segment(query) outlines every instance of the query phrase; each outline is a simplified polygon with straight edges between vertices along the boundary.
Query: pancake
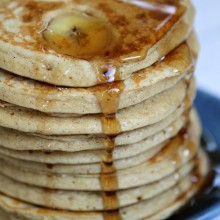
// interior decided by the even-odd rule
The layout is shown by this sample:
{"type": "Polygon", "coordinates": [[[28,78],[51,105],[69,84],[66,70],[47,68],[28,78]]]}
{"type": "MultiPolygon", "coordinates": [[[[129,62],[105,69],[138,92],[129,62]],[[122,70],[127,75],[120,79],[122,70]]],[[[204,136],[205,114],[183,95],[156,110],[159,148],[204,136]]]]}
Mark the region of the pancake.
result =
{"type": "MultiPolygon", "coordinates": [[[[122,219],[138,219],[142,218],[153,219],[163,219],[162,216],[166,217],[174,212],[181,207],[193,196],[197,193],[204,182],[207,174],[209,170],[209,165],[205,154],[200,152],[199,157],[199,173],[200,177],[197,182],[192,184],[191,181],[184,181],[184,185],[180,183],[177,187],[174,187],[164,193],[149,200],[146,200],[133,206],[129,206],[124,208],[120,211],[122,219]],[[137,216],[137,212],[140,216],[137,216]],[[156,205],[156,209],[154,208],[156,205]]],[[[104,219],[105,213],[95,212],[71,212],[65,211],[53,210],[42,208],[26,203],[16,200],[1,194],[0,197],[0,205],[9,216],[13,219],[32,219],[41,220],[45,219],[45,217],[49,220],[56,220],[60,219],[67,220],[80,219],[84,220],[91,219],[98,220],[104,219]]],[[[111,216],[111,213],[106,213],[108,214],[111,216]]]]}
{"type": "MultiPolygon", "coordinates": [[[[2,117],[0,119],[0,126],[15,129],[20,131],[36,133],[60,135],[77,134],[103,134],[102,121],[108,120],[103,118],[99,115],[88,115],[81,117],[64,117],[66,118],[53,117],[37,112],[15,106],[9,106],[1,107],[0,105],[0,113],[2,117]]],[[[184,98],[186,95],[187,86],[183,80],[174,87],[154,97],[134,106],[120,110],[116,115],[117,122],[120,126],[120,132],[128,131],[143,127],[155,123],[164,119],[173,112],[184,102],[184,98]]],[[[192,92],[189,97],[194,97],[194,82],[192,79],[192,92]]]]}
{"type": "MultiPolygon", "coordinates": [[[[100,164],[99,164],[102,160],[105,152],[103,151],[99,153],[99,151],[87,151],[79,152],[75,153],[55,152],[27,151],[12,151],[5,149],[1,147],[0,151],[2,155],[0,153],[0,158],[4,161],[17,167],[19,167],[25,170],[30,170],[28,169],[44,172],[65,174],[63,173],[76,174],[100,173],[100,164]],[[96,158],[99,156],[98,160],[94,161],[91,155],[96,158]],[[18,160],[18,158],[28,160],[26,161],[18,160]],[[44,164],[32,162],[32,161],[42,162],[44,164]],[[9,157],[5,156],[8,155],[9,157]]],[[[165,130],[149,138],[141,144],[140,142],[133,145],[128,145],[124,146],[116,147],[113,154],[114,162],[114,167],[118,170],[128,168],[140,164],[156,155],[166,144],[168,139],[174,137],[180,130],[185,123],[179,119],[178,121],[165,130]]]]}
{"type": "MultiPolygon", "coordinates": [[[[167,191],[152,199],[141,202],[121,209],[122,214],[122,219],[138,219],[149,216],[155,213],[161,209],[164,208],[177,199],[181,194],[182,193],[187,192],[191,185],[189,179],[187,179],[179,184],[179,187],[174,187],[167,191]],[[138,217],[137,215],[137,211],[135,214],[133,210],[137,210],[138,208],[138,217]],[[157,206],[153,206],[153,204],[157,204],[157,206]],[[143,209],[143,206],[147,207],[145,208],[147,209],[143,209]],[[165,198],[167,197],[168,199],[165,198]]],[[[105,219],[101,216],[104,215],[105,217],[105,212],[69,212],[65,211],[65,212],[61,211],[62,215],[57,215],[60,217],[58,218],[66,219],[105,219]]],[[[41,214],[38,213],[37,212],[38,216],[34,216],[34,219],[41,219],[45,218],[46,214],[45,213],[41,214]]],[[[28,205],[25,206],[26,214],[30,214],[31,208],[27,208],[28,205]]],[[[54,214],[56,213],[50,212],[53,210],[47,209],[41,209],[46,212],[53,213],[53,216],[58,216],[54,214]]],[[[33,216],[28,216],[27,219],[33,219],[33,216]]],[[[57,218],[53,218],[51,214],[51,219],[59,219],[57,218]]],[[[21,219],[16,216],[15,220],[16,219],[21,219]]],[[[56,214],[58,214],[59,210],[58,210],[56,214]]],[[[111,213],[108,214],[111,216],[111,213]]],[[[21,204],[20,201],[19,204],[21,204]]],[[[22,204],[25,205],[25,203],[22,204]]]]}
{"type": "MultiPolygon", "coordinates": [[[[108,188],[107,191],[122,189],[126,189],[143,185],[156,181],[164,177],[169,175],[174,172],[180,167],[184,164],[188,162],[197,153],[198,147],[198,138],[192,137],[192,139],[188,139],[184,140],[184,133],[175,138],[169,143],[165,146],[161,152],[153,158],[137,166],[130,168],[116,171],[118,173],[103,174],[102,176],[108,175],[108,179],[117,176],[117,180],[118,182],[117,186],[113,185],[108,188]]],[[[15,180],[25,183],[48,188],[54,189],[77,190],[83,190],[90,191],[101,190],[102,186],[100,184],[100,175],[96,175],[92,174],[88,175],[56,174],[50,175],[52,174],[37,173],[36,170],[33,172],[29,170],[22,170],[15,167],[0,159],[1,168],[0,172],[5,175],[15,180]]]]}
{"type": "Polygon", "coordinates": [[[180,81],[187,73],[191,74],[191,69],[194,64],[194,59],[192,56],[192,51],[198,51],[195,42],[191,43],[190,37],[188,43],[185,42],[165,57],[162,61],[158,62],[153,66],[140,71],[134,74],[129,78],[124,81],[108,84],[101,85],[89,88],[75,88],[57,87],[37,82],[36,81],[20,77],[0,69],[0,86],[1,88],[0,99],[7,102],[24,107],[50,113],[65,113],[86,114],[101,113],[102,111],[99,98],[101,92],[108,93],[114,100],[114,94],[111,94],[113,90],[120,90],[120,96],[118,105],[118,109],[126,108],[139,103],[155,95],[172,87],[180,81]]]}
{"type": "MultiPolygon", "coordinates": [[[[73,152],[74,153],[69,152],[55,151],[46,152],[38,151],[17,151],[8,149],[0,146],[0,154],[7,155],[14,158],[50,164],[85,164],[98,163],[102,161],[105,153],[105,145],[102,150],[96,150],[73,152]]],[[[157,150],[153,153],[157,153],[161,148],[161,146],[158,146],[177,135],[184,126],[187,120],[182,118],[179,119],[167,129],[163,130],[148,138],[136,143],[127,145],[122,145],[118,147],[116,146],[113,154],[113,158],[116,164],[120,162],[118,160],[132,157],[136,156],[140,154],[147,158],[153,154],[148,150],[157,147],[157,150]]]]}
{"type": "MultiPolygon", "coordinates": [[[[62,174],[96,174],[101,172],[100,162],[93,162],[91,159],[90,163],[85,163],[84,161],[76,164],[72,163],[70,165],[70,161],[61,163],[62,164],[54,164],[54,160],[53,163],[43,163],[45,162],[40,163],[36,162],[20,160],[21,159],[16,159],[12,157],[8,157],[4,154],[0,154],[0,158],[8,164],[17,165],[22,169],[26,171],[31,170],[31,171],[35,170],[37,172],[41,172],[53,174],[53,173],[62,174]],[[32,167],[30,169],[30,166],[34,166],[32,167]]],[[[152,149],[144,151],[143,153],[138,154],[134,156],[123,158],[124,159],[115,160],[114,164],[114,168],[118,170],[125,169],[142,164],[142,163],[156,155],[164,146],[164,144],[160,144],[152,149]]],[[[106,173],[113,172],[108,170],[107,170],[106,173]]],[[[101,156],[104,157],[104,154],[101,156]]]]}
{"type": "MultiPolygon", "coordinates": [[[[75,1],[69,0],[51,1],[25,1],[15,0],[0,6],[0,12],[2,16],[0,23],[1,30],[0,45],[0,67],[11,72],[33,79],[56,85],[75,87],[87,87],[107,82],[129,78],[135,72],[150,66],[182,43],[189,35],[193,28],[194,14],[194,10],[190,0],[177,1],[160,1],[156,2],[148,1],[142,4],[131,3],[125,0],[111,0],[104,4],[101,0],[85,1],[86,0],[75,1]],[[50,41],[50,24],[55,22],[55,25],[63,20],[69,18],[63,15],[67,15],[75,21],[87,21],[87,23],[79,28],[85,28],[85,34],[82,36],[88,36],[89,43],[83,48],[79,48],[78,51],[84,51],[84,55],[77,55],[77,51],[73,54],[59,49],[59,37],[54,36],[50,41]],[[88,25],[92,26],[94,24],[102,29],[101,33],[93,35],[96,29],[89,28],[88,25]],[[58,48],[52,44],[57,40],[58,48]],[[96,49],[96,54],[90,54],[90,53],[96,49]],[[99,48],[102,41],[103,48],[99,48]],[[148,23],[145,21],[147,16],[148,23]]],[[[62,44],[62,48],[69,51],[67,44],[62,44]]],[[[76,37],[75,44],[76,48],[79,46],[76,37]]],[[[76,34],[82,34],[76,29],[76,34]]],[[[64,41],[68,40],[68,36],[64,41]]]]}
{"type": "MultiPolygon", "coordinates": [[[[77,211],[91,211],[104,210],[105,208],[103,202],[102,193],[98,192],[60,191],[46,189],[25,184],[15,181],[3,175],[0,175],[0,192],[29,203],[42,206],[51,208],[68,210],[77,211]],[[20,188],[18,193],[17,188],[20,188]]],[[[117,195],[119,203],[119,206],[113,208],[120,208],[129,205],[137,203],[143,200],[149,199],[169,189],[174,186],[180,181],[184,178],[189,175],[195,165],[194,161],[191,161],[180,169],[179,171],[161,180],[145,186],[130,189],[121,191],[117,191],[117,195]]],[[[114,207],[109,207],[110,210],[114,207]]]]}
{"type": "Polygon", "coordinates": [[[199,50],[198,40],[193,30],[195,12],[191,0],[140,0],[136,1],[124,0],[110,0],[106,2],[99,0],[12,0],[0,5],[0,214],[12,220],[116,220],[165,219],[182,207],[201,189],[208,176],[210,165],[206,155],[200,147],[201,126],[193,105],[196,87],[193,73],[195,68],[199,50]]]}
{"type": "MultiPolygon", "coordinates": [[[[192,192],[188,191],[190,192],[186,192],[180,199],[176,201],[168,207],[157,214],[147,219],[148,220],[157,220],[166,219],[172,215],[174,213],[180,209],[180,208],[185,206],[189,201],[189,200],[192,196],[192,192]]],[[[204,159],[204,161],[200,160],[199,163],[200,172],[202,173],[202,176],[205,176],[205,173],[208,173],[210,170],[210,162],[206,156],[205,152],[204,151],[200,151],[198,156],[204,159]]],[[[196,191],[200,193],[200,190],[194,188],[193,193],[196,191]]],[[[201,185],[204,185],[206,182],[206,180],[205,179],[201,185]]]]}
{"type": "MultiPolygon", "coordinates": [[[[33,134],[21,132],[14,130],[0,127],[0,146],[10,149],[17,150],[33,150],[54,151],[75,152],[79,151],[103,149],[103,146],[105,146],[107,139],[104,135],[85,135],[51,136],[42,135],[31,133],[33,134]]],[[[184,120],[184,116],[182,116],[184,109],[184,105],[182,105],[163,120],[154,124],[130,131],[119,134],[115,139],[115,146],[127,145],[136,143],[152,136],[161,131],[165,129],[170,130],[172,129],[172,124],[180,118],[184,120]]]]}

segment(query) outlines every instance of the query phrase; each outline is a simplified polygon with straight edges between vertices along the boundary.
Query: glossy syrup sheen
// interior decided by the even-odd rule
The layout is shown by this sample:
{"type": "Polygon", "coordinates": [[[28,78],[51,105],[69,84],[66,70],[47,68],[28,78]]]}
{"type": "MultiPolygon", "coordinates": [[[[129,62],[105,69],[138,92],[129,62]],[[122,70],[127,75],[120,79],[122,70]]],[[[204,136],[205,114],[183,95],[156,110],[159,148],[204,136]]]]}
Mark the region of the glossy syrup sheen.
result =
{"type": "MultiPolygon", "coordinates": [[[[106,50],[104,55],[102,49],[97,55],[101,54],[103,56],[110,58],[121,57],[123,61],[140,58],[140,53],[130,57],[127,57],[128,54],[141,51],[145,47],[150,47],[164,35],[174,24],[181,16],[185,12],[186,8],[180,1],[174,1],[166,0],[162,1],[158,0],[109,0],[105,2],[98,0],[84,1],[86,0],[75,0],[66,2],[62,1],[50,2],[52,1],[45,2],[25,0],[25,1],[18,0],[16,1],[11,1],[17,3],[17,7],[20,6],[25,7],[20,16],[26,31],[30,28],[29,33],[32,33],[33,27],[42,36],[40,31],[45,30],[45,26],[41,29],[40,25],[44,25],[42,18],[49,12],[55,11],[63,7],[65,8],[67,3],[71,8],[75,9],[76,5],[85,5],[87,9],[83,10],[77,9],[77,16],[87,16],[101,21],[105,21],[107,26],[109,26],[113,33],[112,40],[115,44],[106,50]]],[[[5,7],[4,13],[9,17],[14,17],[13,11],[11,8],[5,7]]],[[[44,39],[36,38],[35,45],[21,45],[27,47],[32,46],[35,50],[34,46],[44,42],[44,39]]],[[[21,28],[21,34],[25,34],[21,28]]],[[[37,37],[36,33],[33,37],[37,37]]],[[[73,18],[75,12],[73,12],[73,18]]],[[[45,48],[46,50],[51,48],[45,48]]]]}
{"type": "Polygon", "coordinates": [[[115,97],[111,97],[111,103],[113,99],[114,101],[113,105],[114,107],[111,112],[111,115],[107,115],[106,112],[108,112],[108,105],[105,105],[106,100],[104,95],[104,99],[100,99],[100,104],[102,107],[103,111],[102,122],[103,133],[106,135],[105,152],[102,160],[101,165],[100,184],[102,188],[102,194],[104,210],[104,220],[120,220],[121,218],[119,210],[120,205],[118,199],[117,195],[118,185],[117,172],[114,166],[114,159],[113,155],[115,147],[115,139],[116,135],[120,133],[121,129],[120,124],[116,117],[116,112],[114,113],[112,112],[117,110],[118,106],[117,107],[119,96],[116,92],[115,97]]]}
{"type": "MultiPolygon", "coordinates": [[[[0,39],[22,47],[34,50],[39,50],[45,53],[50,53],[52,42],[58,40],[59,53],[65,55],[66,51],[65,44],[67,38],[69,37],[67,29],[65,33],[55,34],[49,40],[45,38],[44,33],[53,21],[71,12],[73,21],[73,27],[70,23],[69,31],[73,31],[77,35],[77,40],[73,37],[72,43],[78,47],[81,41],[78,38],[78,36],[84,36],[86,39],[81,46],[82,51],[88,51],[88,54],[84,53],[80,55],[77,53],[66,54],[73,57],[99,61],[101,63],[95,65],[98,71],[103,73],[108,72],[112,67],[115,68],[115,75],[117,80],[118,68],[119,63],[124,62],[138,61],[144,59],[149,49],[167,33],[171,28],[180,18],[186,10],[186,6],[179,1],[163,0],[109,0],[105,2],[101,0],[92,0],[90,1],[80,0],[48,2],[24,0],[13,1],[17,4],[16,8],[23,7],[22,11],[18,16],[14,14],[14,10],[3,4],[5,17],[6,18],[0,21],[0,25],[2,33],[0,39]],[[107,34],[95,34],[93,29],[94,34],[90,34],[94,26],[79,24],[78,27],[76,21],[80,16],[87,19],[88,23],[93,20],[97,23],[105,23],[106,28],[97,30],[98,33],[107,31],[107,34]],[[5,30],[3,22],[7,19],[21,20],[22,24],[16,33],[5,30]],[[48,13],[61,9],[65,9],[53,19],[49,21],[44,21],[48,13]],[[107,41],[100,49],[95,42],[102,42],[107,41]],[[24,40],[26,36],[31,36],[31,41],[24,40]],[[18,33],[22,40],[16,40],[18,33]],[[83,10],[77,6],[85,6],[83,10]],[[112,39],[106,39],[106,35],[110,37],[112,39]],[[96,46],[100,50],[93,50],[96,46]],[[64,34],[60,41],[61,34],[64,34]],[[91,51],[95,52],[90,56],[91,51]]],[[[108,82],[108,80],[102,78],[100,74],[100,82],[108,82]]],[[[68,43],[67,47],[73,46],[68,43]]],[[[0,12],[3,11],[3,8],[0,8],[0,12]]],[[[53,29],[48,32],[52,33],[53,29]]]]}
{"type": "Polygon", "coordinates": [[[191,138],[188,133],[187,130],[183,129],[182,130],[175,138],[171,139],[167,145],[154,157],[149,161],[149,162],[153,164],[158,162],[164,160],[164,158],[168,158],[169,162],[178,167],[184,160],[185,159],[189,158],[196,154],[197,150],[197,146],[191,138]]]}
{"type": "MultiPolygon", "coordinates": [[[[140,61],[145,58],[150,48],[163,38],[166,34],[187,10],[187,5],[181,1],[163,0],[109,0],[104,2],[101,0],[93,0],[89,1],[83,0],[55,1],[47,1],[16,0],[11,1],[17,5],[14,9],[5,4],[0,9],[0,13],[4,13],[5,17],[0,22],[1,33],[0,40],[35,51],[40,51],[46,54],[52,54],[56,51],[55,55],[68,55],[68,59],[75,58],[79,58],[87,60],[93,65],[97,78],[96,84],[118,81],[122,79],[120,70],[123,63],[140,61]],[[9,32],[5,26],[4,22],[9,19],[20,22],[16,32],[9,32]],[[69,15],[64,20],[69,23],[65,30],[60,31],[60,17],[69,15]],[[56,15],[48,20],[47,15],[54,12],[56,15]],[[14,13],[18,7],[24,9],[18,14],[14,13]],[[58,15],[55,11],[59,11],[58,15]]],[[[57,74],[50,76],[52,81],[60,76],[57,74]]],[[[37,74],[39,70],[37,64],[35,69],[37,74]]],[[[53,67],[45,67],[48,71],[53,67]]],[[[50,80],[47,75],[45,79],[50,80]]]]}
{"type": "MultiPolygon", "coordinates": [[[[100,39],[99,32],[106,32],[112,38],[108,46],[104,46],[94,55],[110,58],[120,57],[121,60],[125,61],[141,59],[142,54],[138,54],[144,47],[148,49],[166,33],[173,25],[184,11],[184,7],[180,7],[179,1],[145,1],[135,0],[131,1],[125,0],[112,0],[105,2],[99,0],[91,1],[84,1],[82,0],[77,2],[80,4],[86,4],[88,8],[87,16],[84,15],[72,15],[72,21],[76,16],[78,20],[78,16],[88,18],[88,22],[92,23],[92,19],[96,17],[92,9],[97,10],[103,14],[106,21],[106,29],[98,30],[96,34],[91,35],[87,40],[93,42],[93,46],[88,41],[86,45],[88,49],[88,54],[96,45],[91,38],[97,38],[97,41],[103,40],[104,41],[109,41],[104,33],[103,35],[103,39],[100,39]],[[112,34],[111,36],[110,30],[112,34]]],[[[85,39],[86,37],[86,33],[90,33],[90,28],[96,28],[93,26],[86,26],[82,24],[76,25],[78,23],[74,24],[75,29],[84,34],[85,39]]],[[[97,18],[97,24],[102,22],[101,18],[97,18]]],[[[87,58],[85,53],[81,58],[87,58]]],[[[62,50],[60,50],[61,54],[62,50]]],[[[74,53],[70,55],[74,55],[74,53]]]]}
{"type": "MultiPolygon", "coordinates": [[[[120,123],[117,119],[117,113],[120,96],[123,91],[124,87],[123,83],[115,84],[110,83],[116,80],[120,80],[119,73],[119,63],[143,60],[149,49],[167,33],[183,14],[186,8],[179,1],[163,0],[145,1],[133,0],[129,1],[123,0],[109,0],[104,2],[101,0],[93,0],[89,1],[81,0],[67,1],[68,5],[74,8],[74,4],[87,5],[86,10],[79,13],[83,16],[90,16],[98,20],[106,22],[107,29],[111,34],[110,42],[98,51],[92,57],[88,56],[93,48],[88,39],[88,44],[83,44],[88,50],[88,54],[82,55],[71,53],[72,57],[80,58],[100,62],[95,62],[95,67],[99,73],[99,82],[109,82],[108,88],[104,87],[95,92],[103,113],[102,122],[103,133],[106,135],[105,154],[101,163],[100,184],[102,188],[103,202],[105,211],[103,216],[107,220],[120,220],[119,203],[117,196],[118,183],[117,176],[117,171],[114,166],[114,160],[115,138],[121,131],[120,123]]],[[[14,37],[18,34],[9,33],[5,39],[4,34],[0,36],[1,39],[29,49],[42,51],[46,53],[53,49],[44,35],[45,28],[47,28],[42,20],[44,15],[51,11],[59,9],[65,6],[65,3],[61,1],[53,2],[21,1],[17,0],[18,5],[25,8],[21,16],[22,26],[19,31],[23,36],[35,34],[32,39],[32,43],[14,41],[14,37]]],[[[6,8],[4,13],[8,14],[8,18],[13,18],[12,9],[6,8]]],[[[66,55],[66,50],[62,50],[62,41],[54,37],[61,46],[59,53],[66,55]]],[[[86,32],[91,30],[84,30],[84,37],[86,32]]],[[[92,39],[92,43],[97,39],[92,39]]],[[[78,30],[84,27],[78,27],[78,30]]],[[[44,199],[49,202],[48,198],[44,199]]]]}

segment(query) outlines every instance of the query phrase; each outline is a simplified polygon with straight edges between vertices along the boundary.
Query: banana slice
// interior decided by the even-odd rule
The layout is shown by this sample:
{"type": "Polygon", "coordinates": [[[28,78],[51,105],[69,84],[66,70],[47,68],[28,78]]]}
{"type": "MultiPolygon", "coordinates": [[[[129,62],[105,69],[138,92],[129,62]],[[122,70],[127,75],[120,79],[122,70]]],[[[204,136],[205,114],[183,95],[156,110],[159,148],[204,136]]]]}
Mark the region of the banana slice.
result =
{"type": "Polygon", "coordinates": [[[106,48],[110,43],[112,36],[110,29],[105,22],[101,21],[96,18],[89,16],[85,14],[66,14],[68,15],[63,15],[56,18],[51,21],[47,28],[43,33],[45,39],[48,43],[51,48],[57,52],[62,54],[69,55],[79,58],[91,58],[97,55],[104,54],[106,48]]]}

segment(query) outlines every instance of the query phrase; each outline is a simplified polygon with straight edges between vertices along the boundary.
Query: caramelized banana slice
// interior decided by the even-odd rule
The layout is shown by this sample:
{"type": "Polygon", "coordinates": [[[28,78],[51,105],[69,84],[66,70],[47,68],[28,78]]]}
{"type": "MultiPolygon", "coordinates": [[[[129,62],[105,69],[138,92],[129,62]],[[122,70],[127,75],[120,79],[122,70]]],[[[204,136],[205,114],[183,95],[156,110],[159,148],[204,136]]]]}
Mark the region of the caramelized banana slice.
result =
{"type": "Polygon", "coordinates": [[[91,58],[99,54],[103,54],[106,48],[109,44],[111,40],[112,35],[110,30],[108,26],[104,22],[99,20],[96,18],[89,16],[85,14],[77,15],[79,14],[69,14],[63,15],[58,17],[51,21],[47,28],[44,32],[44,37],[47,42],[51,48],[57,52],[62,54],[69,55],[79,58],[91,58]]]}

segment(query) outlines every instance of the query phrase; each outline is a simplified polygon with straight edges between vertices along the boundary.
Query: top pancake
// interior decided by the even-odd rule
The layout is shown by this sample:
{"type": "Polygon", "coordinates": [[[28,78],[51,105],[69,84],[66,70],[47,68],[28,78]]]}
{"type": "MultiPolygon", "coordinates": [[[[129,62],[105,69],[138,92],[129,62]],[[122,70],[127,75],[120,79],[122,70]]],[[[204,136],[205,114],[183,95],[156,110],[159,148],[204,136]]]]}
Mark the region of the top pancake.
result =
{"type": "Polygon", "coordinates": [[[50,113],[65,113],[86,114],[101,113],[107,109],[111,114],[120,109],[126,108],[139,103],[174,86],[176,84],[187,74],[191,73],[195,63],[192,54],[198,54],[197,42],[192,41],[197,38],[192,34],[188,40],[175,49],[162,60],[143,70],[138,71],[129,78],[123,81],[103,84],[88,88],[69,88],[50,85],[14,75],[6,71],[0,69],[0,89],[1,87],[0,99],[7,102],[24,107],[50,113]]]}
{"type": "Polygon", "coordinates": [[[76,87],[87,87],[108,82],[126,79],[133,73],[151,65],[168,53],[186,39],[192,29],[193,24],[194,12],[193,8],[189,0],[177,1],[163,0],[128,1],[126,0],[109,0],[104,3],[100,0],[85,1],[85,0],[35,1],[27,0],[15,0],[0,6],[0,67],[16,74],[57,85],[76,87]],[[84,49],[87,53],[69,56],[63,51],[55,52],[46,38],[44,34],[48,29],[48,25],[58,17],[70,14],[78,17],[82,16],[89,20],[95,20],[103,24],[108,33],[101,39],[95,33],[92,39],[88,39],[99,46],[106,40],[107,44],[91,55],[89,51],[91,50],[91,45],[84,49]]]}

